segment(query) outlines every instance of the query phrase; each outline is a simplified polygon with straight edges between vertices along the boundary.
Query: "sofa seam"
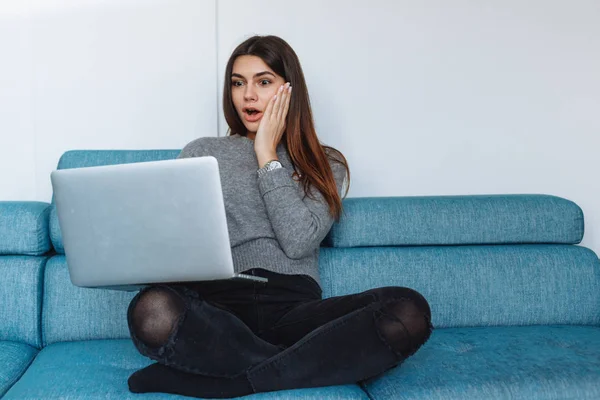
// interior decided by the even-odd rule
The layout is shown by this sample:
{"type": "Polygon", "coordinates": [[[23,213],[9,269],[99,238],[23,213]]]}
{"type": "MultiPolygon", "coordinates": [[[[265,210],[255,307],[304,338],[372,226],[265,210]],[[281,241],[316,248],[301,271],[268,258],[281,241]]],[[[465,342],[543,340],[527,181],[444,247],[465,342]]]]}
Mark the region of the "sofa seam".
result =
{"type": "Polygon", "coordinates": [[[358,385],[362,390],[368,398],[370,400],[375,400],[373,396],[367,391],[366,384],[363,382],[365,381],[362,381],[358,383],[358,385]]]}
{"type": "Polygon", "coordinates": [[[42,228],[42,221],[41,221],[45,211],[41,210],[43,211],[39,213],[36,218],[36,239],[37,243],[35,245],[35,249],[34,251],[39,254],[44,246],[41,243],[43,229],[42,228]]]}
{"type": "Polygon", "coordinates": [[[39,350],[35,349],[36,353],[32,356],[28,363],[22,368],[16,376],[12,383],[9,383],[8,389],[2,395],[1,393],[0,399],[4,397],[14,386],[17,382],[19,382],[22,377],[32,364],[37,357],[41,349],[39,350]]]}
{"type": "Polygon", "coordinates": [[[44,304],[45,284],[45,276],[46,266],[51,257],[45,257],[41,266],[38,274],[39,280],[38,284],[40,297],[39,298],[39,306],[37,322],[38,327],[39,331],[38,338],[39,342],[40,350],[44,348],[43,333],[42,320],[44,304]]]}
{"type": "Polygon", "coordinates": [[[49,250],[51,246],[50,243],[49,230],[50,204],[46,204],[46,206],[38,216],[36,221],[37,231],[37,238],[36,251],[38,254],[42,254],[49,250]],[[46,243],[42,243],[42,236],[44,236],[44,239],[48,239],[46,243]],[[45,245],[49,245],[46,250],[45,245]],[[43,222],[46,221],[46,224],[43,222]]]}
{"type": "Polygon", "coordinates": [[[46,332],[46,327],[43,309],[44,309],[45,297],[46,292],[45,287],[47,283],[47,264],[50,260],[48,259],[44,268],[42,276],[43,278],[42,282],[41,295],[41,299],[42,305],[40,309],[40,327],[41,345],[42,349],[48,345],[47,341],[46,332]]]}

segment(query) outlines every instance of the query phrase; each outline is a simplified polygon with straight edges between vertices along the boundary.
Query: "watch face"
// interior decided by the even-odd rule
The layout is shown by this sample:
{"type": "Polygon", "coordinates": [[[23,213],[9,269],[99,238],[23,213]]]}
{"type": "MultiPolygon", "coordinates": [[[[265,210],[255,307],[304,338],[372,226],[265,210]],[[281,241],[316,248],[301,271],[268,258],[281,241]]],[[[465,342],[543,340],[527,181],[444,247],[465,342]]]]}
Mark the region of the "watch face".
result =
{"type": "Polygon", "coordinates": [[[269,163],[267,168],[269,171],[275,169],[279,167],[281,167],[281,163],[277,161],[274,161],[269,163]]]}
{"type": "Polygon", "coordinates": [[[266,163],[264,167],[258,170],[258,174],[262,176],[265,172],[271,171],[278,168],[282,168],[282,164],[278,161],[277,160],[273,160],[266,163]]]}

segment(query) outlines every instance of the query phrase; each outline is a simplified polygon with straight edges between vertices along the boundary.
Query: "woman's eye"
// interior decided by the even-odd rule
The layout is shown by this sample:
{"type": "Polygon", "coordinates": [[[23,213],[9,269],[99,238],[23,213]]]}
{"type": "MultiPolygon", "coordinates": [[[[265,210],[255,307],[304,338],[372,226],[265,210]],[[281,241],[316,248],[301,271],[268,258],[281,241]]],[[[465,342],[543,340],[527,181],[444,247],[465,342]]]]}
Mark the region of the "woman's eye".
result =
{"type": "MultiPolygon", "coordinates": [[[[271,82],[270,80],[266,79],[260,81],[260,85],[264,86],[270,84],[271,82]]],[[[232,86],[234,86],[238,87],[243,85],[243,82],[241,81],[232,81],[232,86]]]]}

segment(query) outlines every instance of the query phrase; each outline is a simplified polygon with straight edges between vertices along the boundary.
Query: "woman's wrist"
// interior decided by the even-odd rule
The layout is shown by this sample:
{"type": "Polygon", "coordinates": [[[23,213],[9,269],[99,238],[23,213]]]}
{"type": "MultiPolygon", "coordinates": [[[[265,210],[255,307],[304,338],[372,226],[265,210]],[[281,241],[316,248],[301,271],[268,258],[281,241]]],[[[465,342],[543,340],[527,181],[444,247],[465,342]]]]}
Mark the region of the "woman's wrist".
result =
{"type": "Polygon", "coordinates": [[[274,151],[257,151],[256,154],[257,155],[258,167],[260,168],[264,167],[266,163],[272,160],[279,160],[277,153],[274,151]]]}

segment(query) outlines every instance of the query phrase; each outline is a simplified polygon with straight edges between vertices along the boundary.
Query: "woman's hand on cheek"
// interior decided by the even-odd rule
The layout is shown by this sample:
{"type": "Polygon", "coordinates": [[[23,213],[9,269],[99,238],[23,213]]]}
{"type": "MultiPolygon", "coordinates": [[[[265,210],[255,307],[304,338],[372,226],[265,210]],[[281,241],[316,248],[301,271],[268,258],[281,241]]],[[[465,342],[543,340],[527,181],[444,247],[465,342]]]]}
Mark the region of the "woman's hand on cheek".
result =
{"type": "Polygon", "coordinates": [[[286,119],[289,107],[291,96],[291,85],[287,83],[280,87],[277,93],[269,102],[261,120],[255,137],[254,146],[255,151],[259,159],[259,165],[261,156],[276,158],[276,150],[277,146],[280,141],[286,126],[286,119]]]}

